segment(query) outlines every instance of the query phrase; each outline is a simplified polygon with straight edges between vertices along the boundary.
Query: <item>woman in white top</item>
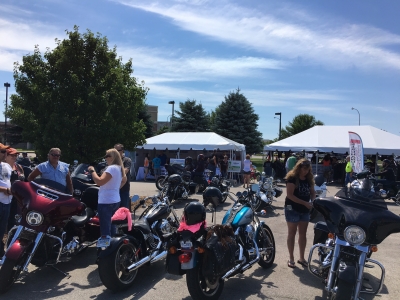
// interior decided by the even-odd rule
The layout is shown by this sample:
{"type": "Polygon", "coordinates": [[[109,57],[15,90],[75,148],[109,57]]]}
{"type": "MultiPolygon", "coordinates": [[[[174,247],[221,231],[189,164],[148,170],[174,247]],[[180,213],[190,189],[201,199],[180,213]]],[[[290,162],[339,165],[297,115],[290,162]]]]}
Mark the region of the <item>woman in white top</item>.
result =
{"type": "Polygon", "coordinates": [[[123,164],[119,152],[113,148],[106,151],[105,159],[108,165],[103,174],[99,177],[95,171],[93,166],[89,166],[88,171],[90,172],[95,183],[100,186],[98,197],[98,214],[100,222],[101,239],[110,238],[111,234],[111,219],[113,215],[120,206],[120,195],[119,190],[125,183],[127,179],[124,170],[123,164]]]}
{"type": "Polygon", "coordinates": [[[250,160],[250,155],[248,154],[247,153],[246,158],[244,161],[243,174],[243,185],[244,189],[246,184],[247,184],[247,188],[249,188],[250,179],[251,169],[251,164],[252,164],[250,160]]]}

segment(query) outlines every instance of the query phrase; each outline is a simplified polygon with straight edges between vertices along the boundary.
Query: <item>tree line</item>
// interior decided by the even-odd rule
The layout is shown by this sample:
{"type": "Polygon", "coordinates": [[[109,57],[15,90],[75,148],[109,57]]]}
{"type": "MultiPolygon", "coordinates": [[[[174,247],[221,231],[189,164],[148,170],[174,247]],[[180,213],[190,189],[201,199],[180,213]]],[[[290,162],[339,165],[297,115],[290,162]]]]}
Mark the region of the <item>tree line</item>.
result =
{"type": "MultiPolygon", "coordinates": [[[[104,155],[104,150],[119,142],[123,143],[128,150],[145,143],[146,138],[167,131],[181,132],[186,131],[211,131],[237,142],[245,145],[248,153],[262,152],[263,145],[262,134],[257,130],[259,117],[255,112],[251,104],[239,89],[229,93],[213,112],[207,113],[201,104],[194,99],[181,102],[172,119],[173,128],[164,128],[156,133],[152,131],[153,125],[146,106],[146,96],[149,90],[145,85],[133,76],[133,64],[131,58],[125,64],[117,54],[116,47],[109,48],[107,38],[98,33],[94,34],[89,30],[80,34],[78,25],[71,31],[66,30],[67,38],[62,40],[56,39],[56,46],[53,50],[47,49],[43,55],[36,44],[33,53],[22,57],[22,63],[14,63],[14,76],[16,93],[10,96],[11,103],[7,111],[7,117],[22,130],[22,138],[35,144],[36,152],[40,159],[46,159],[48,150],[56,146],[62,150],[64,162],[76,159],[83,161],[94,161],[104,155]]],[[[322,123],[310,115],[300,115],[282,130],[282,138],[286,137],[322,123]]]]}

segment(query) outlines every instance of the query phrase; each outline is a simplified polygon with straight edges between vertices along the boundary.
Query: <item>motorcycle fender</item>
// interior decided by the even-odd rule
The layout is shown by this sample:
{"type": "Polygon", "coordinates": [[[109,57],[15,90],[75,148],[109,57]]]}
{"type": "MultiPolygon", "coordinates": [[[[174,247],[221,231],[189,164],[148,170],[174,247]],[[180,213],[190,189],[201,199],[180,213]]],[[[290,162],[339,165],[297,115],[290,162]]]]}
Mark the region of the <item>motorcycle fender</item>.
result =
{"type": "Polygon", "coordinates": [[[339,268],[338,273],[338,278],[351,284],[355,284],[357,281],[357,276],[356,267],[354,266],[345,266],[347,267],[343,269],[339,268]]]}
{"type": "Polygon", "coordinates": [[[19,240],[17,239],[10,247],[5,254],[5,257],[8,259],[17,261],[22,257],[26,250],[26,248],[31,244],[25,245],[26,244],[21,244],[19,240]]]}
{"type": "Polygon", "coordinates": [[[128,239],[130,243],[131,243],[136,246],[138,246],[138,244],[137,240],[133,237],[126,235],[118,237],[113,237],[110,242],[110,245],[105,249],[99,252],[98,259],[100,259],[106,257],[110,255],[117,250],[118,247],[123,243],[125,239],[128,239]]]}
{"type": "Polygon", "coordinates": [[[193,251],[191,260],[187,263],[182,263],[181,265],[181,269],[184,270],[192,269],[196,267],[198,259],[198,255],[199,255],[197,251],[193,251]]]}

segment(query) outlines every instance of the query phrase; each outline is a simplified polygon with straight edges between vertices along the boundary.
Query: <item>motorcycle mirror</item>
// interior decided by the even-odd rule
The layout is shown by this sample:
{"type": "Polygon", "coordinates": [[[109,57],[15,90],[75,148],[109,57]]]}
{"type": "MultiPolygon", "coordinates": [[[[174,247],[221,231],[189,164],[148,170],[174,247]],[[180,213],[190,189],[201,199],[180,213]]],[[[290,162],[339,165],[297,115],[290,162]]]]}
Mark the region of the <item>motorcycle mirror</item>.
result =
{"type": "Polygon", "coordinates": [[[248,191],[244,191],[242,194],[242,196],[246,197],[248,195],[248,191]]]}
{"type": "Polygon", "coordinates": [[[238,197],[241,197],[242,195],[242,193],[240,191],[236,193],[237,198],[238,197]]]}
{"type": "Polygon", "coordinates": [[[145,203],[145,200],[143,199],[139,201],[139,204],[142,205],[145,203]]]}

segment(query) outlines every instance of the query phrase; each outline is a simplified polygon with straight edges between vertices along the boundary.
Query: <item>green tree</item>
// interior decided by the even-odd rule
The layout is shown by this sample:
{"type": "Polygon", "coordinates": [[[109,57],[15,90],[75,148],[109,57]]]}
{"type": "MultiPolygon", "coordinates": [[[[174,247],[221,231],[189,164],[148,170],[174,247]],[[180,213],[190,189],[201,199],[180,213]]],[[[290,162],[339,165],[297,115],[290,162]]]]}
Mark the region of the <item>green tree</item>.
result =
{"type": "Polygon", "coordinates": [[[260,153],[263,149],[263,141],[261,132],[257,131],[257,123],[259,116],[255,112],[247,98],[237,88],[237,92],[232,92],[227,96],[225,96],[225,100],[219,105],[215,111],[217,112],[214,120],[213,131],[225,137],[245,145],[247,153],[260,153]]]}
{"type": "Polygon", "coordinates": [[[140,120],[142,120],[146,127],[145,136],[145,138],[148,138],[153,136],[154,135],[153,130],[153,122],[149,113],[148,112],[147,105],[144,105],[142,109],[140,111],[139,109],[138,118],[140,120]]]}
{"type": "Polygon", "coordinates": [[[34,143],[38,157],[42,160],[47,158],[46,154],[51,147],[59,147],[62,151],[62,160],[67,162],[76,159],[83,161],[91,161],[103,155],[106,149],[112,148],[114,144],[120,142],[124,144],[127,149],[132,149],[145,142],[144,134],[146,127],[144,123],[138,119],[138,113],[143,107],[148,89],[131,76],[133,72],[131,59],[126,63],[122,64],[122,58],[117,56],[116,47],[109,49],[107,39],[99,34],[95,35],[89,30],[83,34],[79,34],[79,29],[76,25],[73,31],[66,31],[67,39],[61,40],[56,39],[56,46],[54,50],[47,49],[43,57],[39,50],[39,46],[35,46],[33,54],[26,55],[22,59],[22,64],[14,63],[14,73],[15,85],[17,94],[11,95],[11,103],[8,114],[14,123],[22,127],[24,139],[34,143]]]}
{"type": "Polygon", "coordinates": [[[170,131],[170,128],[168,126],[164,126],[160,128],[156,133],[156,135],[159,135],[170,131]]]}
{"type": "Polygon", "coordinates": [[[202,104],[196,104],[196,100],[189,100],[189,99],[183,103],[181,102],[179,103],[180,111],[175,111],[176,115],[175,114],[173,118],[171,132],[204,132],[210,130],[209,123],[209,117],[205,110],[203,109],[202,104]]]}
{"type": "Polygon", "coordinates": [[[281,130],[281,139],[283,139],[299,133],[304,131],[317,125],[324,125],[324,123],[318,120],[316,120],[314,116],[306,114],[298,114],[300,115],[295,116],[291,122],[281,130]]]}

